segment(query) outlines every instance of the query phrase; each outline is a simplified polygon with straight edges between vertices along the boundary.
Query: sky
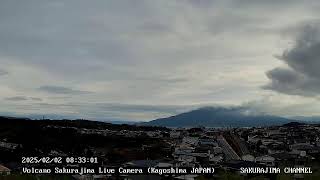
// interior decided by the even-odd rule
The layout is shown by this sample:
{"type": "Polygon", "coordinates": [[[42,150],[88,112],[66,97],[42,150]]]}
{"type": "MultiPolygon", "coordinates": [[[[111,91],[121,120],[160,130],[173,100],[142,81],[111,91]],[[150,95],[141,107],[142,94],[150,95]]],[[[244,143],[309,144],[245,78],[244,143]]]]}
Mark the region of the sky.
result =
{"type": "Polygon", "coordinates": [[[280,0],[259,1],[241,0],[163,0],[159,1],[105,0],[30,0],[26,1],[10,0],[0,0],[0,115],[59,118],[82,118],[96,120],[121,120],[144,121],[173,115],[203,106],[243,106],[254,113],[265,113],[282,116],[320,116],[320,20],[320,1],[280,0]]]}

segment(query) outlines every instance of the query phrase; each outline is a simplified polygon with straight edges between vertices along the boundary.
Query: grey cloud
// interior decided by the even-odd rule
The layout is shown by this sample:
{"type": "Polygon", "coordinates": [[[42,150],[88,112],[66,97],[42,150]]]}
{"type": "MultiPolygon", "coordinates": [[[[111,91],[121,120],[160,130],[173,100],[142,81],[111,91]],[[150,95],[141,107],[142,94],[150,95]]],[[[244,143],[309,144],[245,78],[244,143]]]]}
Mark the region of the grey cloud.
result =
{"type": "MultiPolygon", "coordinates": [[[[140,114],[161,116],[176,113],[181,108],[171,107],[157,107],[170,102],[179,105],[209,103],[237,103],[244,100],[256,98],[257,84],[251,84],[251,78],[243,78],[243,67],[252,66],[255,71],[263,71],[269,62],[255,61],[256,57],[266,58],[278,37],[278,29],[313,16],[319,16],[309,11],[310,5],[297,0],[272,1],[227,0],[223,1],[205,0],[172,1],[172,0],[152,2],[143,0],[136,2],[129,0],[92,1],[82,0],[55,1],[43,0],[18,1],[12,0],[0,0],[0,60],[2,67],[8,67],[9,73],[15,72],[10,76],[1,79],[1,93],[5,98],[7,92],[28,92],[28,99],[31,104],[45,102],[43,105],[23,107],[29,112],[50,112],[67,116],[69,112],[83,113],[95,117],[129,117],[134,114],[134,119],[140,119],[140,114]],[[38,96],[39,92],[49,93],[45,101],[30,98],[38,96]],[[72,104],[67,106],[50,108],[46,103],[72,104]],[[86,89],[96,92],[87,96],[79,96],[73,99],[73,95],[89,94],[86,89]],[[115,103],[111,105],[89,103],[98,101],[115,103]],[[73,104],[88,102],[88,104],[77,106],[73,104]],[[225,79],[214,76],[227,75],[225,79]],[[67,87],[56,86],[58,82],[67,87]],[[125,105],[129,103],[147,105],[125,105]],[[263,46],[255,46],[257,41],[263,46]],[[282,18],[278,18],[280,13],[282,18]]],[[[277,69],[268,73],[269,78],[276,80],[266,88],[277,87],[277,91],[285,92],[289,91],[293,94],[307,94],[301,89],[308,85],[310,89],[317,89],[313,79],[306,76],[303,69],[299,73],[291,67],[288,71],[277,69]],[[284,86],[283,80],[292,83],[284,86]]],[[[253,78],[258,82],[265,81],[260,73],[253,78]]],[[[12,105],[11,110],[23,111],[22,106],[12,105]]],[[[8,108],[4,101],[3,108],[8,108]]],[[[311,74],[318,73],[314,70],[311,74]]]]}
{"type": "Polygon", "coordinates": [[[283,68],[276,68],[267,72],[266,75],[272,81],[263,87],[265,89],[273,90],[281,93],[293,95],[310,96],[318,96],[320,93],[320,33],[320,27],[318,23],[312,23],[301,28],[300,32],[295,40],[295,44],[292,48],[287,50],[280,56],[278,58],[284,62],[289,67],[283,68]]]}
{"type": "Polygon", "coordinates": [[[95,105],[100,108],[113,111],[126,112],[146,112],[144,113],[151,112],[164,113],[173,115],[187,110],[193,107],[194,106],[185,106],[179,105],[181,106],[175,105],[154,105],[148,104],[150,105],[129,104],[109,104],[99,103],[95,105]]]}
{"type": "Polygon", "coordinates": [[[111,112],[115,113],[116,112],[119,117],[121,113],[135,113],[142,112],[146,114],[151,113],[162,113],[167,114],[174,115],[178,113],[193,109],[201,106],[189,105],[160,105],[144,104],[146,105],[140,104],[127,104],[105,103],[86,103],[74,104],[72,103],[60,104],[42,103],[33,104],[35,105],[51,108],[56,108],[60,107],[74,109],[82,109],[83,112],[88,111],[85,113],[96,112],[111,112]]]}
{"type": "Polygon", "coordinates": [[[7,71],[0,69],[0,76],[7,75],[9,73],[7,71]]]}
{"type": "Polygon", "coordinates": [[[29,100],[36,101],[42,101],[42,98],[34,97],[19,96],[16,96],[12,97],[4,98],[5,100],[10,101],[25,101],[29,100]]]}
{"type": "Polygon", "coordinates": [[[42,101],[42,98],[33,97],[29,98],[34,101],[42,101]]]}
{"type": "Polygon", "coordinates": [[[48,93],[57,94],[72,94],[76,95],[83,94],[88,94],[92,92],[87,91],[75,90],[70,88],[59,86],[42,86],[38,88],[40,90],[48,93]]]}
{"type": "Polygon", "coordinates": [[[11,97],[5,98],[5,100],[10,101],[24,101],[28,100],[28,98],[23,96],[14,96],[16,97],[11,97]]]}
{"type": "Polygon", "coordinates": [[[33,110],[41,110],[46,112],[46,115],[51,113],[54,114],[59,114],[59,112],[63,112],[63,115],[60,117],[68,117],[68,115],[72,115],[72,118],[85,118],[95,120],[109,120],[113,119],[136,120],[149,120],[166,116],[174,115],[194,109],[201,106],[192,106],[174,105],[170,105],[136,104],[126,104],[104,103],[77,103],[79,104],[71,103],[33,103],[27,106],[18,105],[19,109],[23,109],[27,112],[33,112],[33,110]],[[66,113],[68,113],[66,116],[62,116],[66,113]]]}
{"type": "Polygon", "coordinates": [[[271,94],[273,95],[262,97],[261,99],[257,99],[252,101],[246,102],[241,105],[243,107],[249,112],[247,113],[260,114],[264,114],[282,116],[286,117],[295,116],[301,116],[302,112],[306,116],[310,116],[319,115],[318,111],[320,102],[316,99],[314,98],[310,98],[312,99],[306,101],[306,98],[305,98],[301,96],[294,96],[283,94],[280,95],[276,94],[271,94]]]}

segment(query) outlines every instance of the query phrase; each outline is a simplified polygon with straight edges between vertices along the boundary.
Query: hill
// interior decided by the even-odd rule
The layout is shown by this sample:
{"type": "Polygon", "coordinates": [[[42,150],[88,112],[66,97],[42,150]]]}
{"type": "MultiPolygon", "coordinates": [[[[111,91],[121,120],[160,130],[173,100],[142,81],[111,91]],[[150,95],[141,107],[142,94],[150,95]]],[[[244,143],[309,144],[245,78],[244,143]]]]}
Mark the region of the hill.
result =
{"type": "Polygon", "coordinates": [[[21,157],[36,157],[58,156],[83,157],[99,157],[99,162],[106,164],[121,164],[128,161],[142,159],[155,159],[167,157],[167,154],[161,154],[165,151],[159,147],[167,147],[167,144],[159,138],[156,140],[146,135],[147,131],[156,131],[158,130],[162,132],[169,131],[169,129],[161,127],[149,127],[129,125],[117,125],[108,123],[85,120],[33,120],[25,118],[0,117],[0,157],[1,163],[7,164],[11,169],[20,171],[21,157]],[[150,154],[149,150],[141,151],[142,146],[150,147],[150,154]],[[129,136],[120,132],[125,132],[132,135],[129,136]]]}
{"type": "Polygon", "coordinates": [[[154,126],[177,127],[193,127],[197,126],[212,127],[255,127],[259,126],[280,125],[288,123],[294,121],[298,120],[293,120],[281,117],[268,115],[250,115],[246,114],[244,109],[236,107],[235,108],[215,107],[205,107],[199,109],[169,117],[165,118],[158,119],[147,122],[141,123],[143,125],[154,126]]]}

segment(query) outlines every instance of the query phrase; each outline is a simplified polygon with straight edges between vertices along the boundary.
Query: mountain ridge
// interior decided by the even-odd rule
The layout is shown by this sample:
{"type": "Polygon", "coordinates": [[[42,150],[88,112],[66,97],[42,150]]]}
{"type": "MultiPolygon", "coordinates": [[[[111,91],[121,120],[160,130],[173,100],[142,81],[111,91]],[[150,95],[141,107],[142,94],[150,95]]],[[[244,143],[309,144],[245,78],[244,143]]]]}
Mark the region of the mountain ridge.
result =
{"type": "Polygon", "coordinates": [[[176,115],[165,118],[161,118],[157,119],[147,122],[141,123],[141,125],[160,126],[171,127],[193,127],[197,126],[214,127],[254,127],[259,126],[280,125],[285,124],[291,122],[298,122],[299,120],[270,115],[262,114],[253,114],[249,112],[244,108],[240,107],[205,107],[176,115]]]}

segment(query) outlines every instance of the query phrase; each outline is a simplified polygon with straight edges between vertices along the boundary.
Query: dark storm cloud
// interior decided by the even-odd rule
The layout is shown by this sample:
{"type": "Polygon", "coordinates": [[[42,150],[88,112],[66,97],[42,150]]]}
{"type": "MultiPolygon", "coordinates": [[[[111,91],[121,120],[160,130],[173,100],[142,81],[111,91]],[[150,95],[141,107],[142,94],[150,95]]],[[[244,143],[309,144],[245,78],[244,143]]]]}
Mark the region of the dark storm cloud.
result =
{"type": "Polygon", "coordinates": [[[40,86],[42,87],[38,88],[40,90],[48,93],[59,94],[87,94],[92,93],[88,91],[75,90],[70,88],[59,86],[40,86]]]}
{"type": "Polygon", "coordinates": [[[11,97],[5,98],[5,100],[10,101],[24,101],[28,100],[28,98],[23,96],[14,96],[16,97],[11,97]]]}
{"type": "Polygon", "coordinates": [[[285,68],[276,68],[266,73],[267,77],[272,81],[263,88],[287,94],[293,95],[310,96],[318,96],[320,92],[320,29],[319,23],[312,23],[301,28],[300,32],[297,37],[295,41],[295,45],[290,49],[286,50],[282,55],[278,57],[281,60],[289,67],[285,68]]]}

